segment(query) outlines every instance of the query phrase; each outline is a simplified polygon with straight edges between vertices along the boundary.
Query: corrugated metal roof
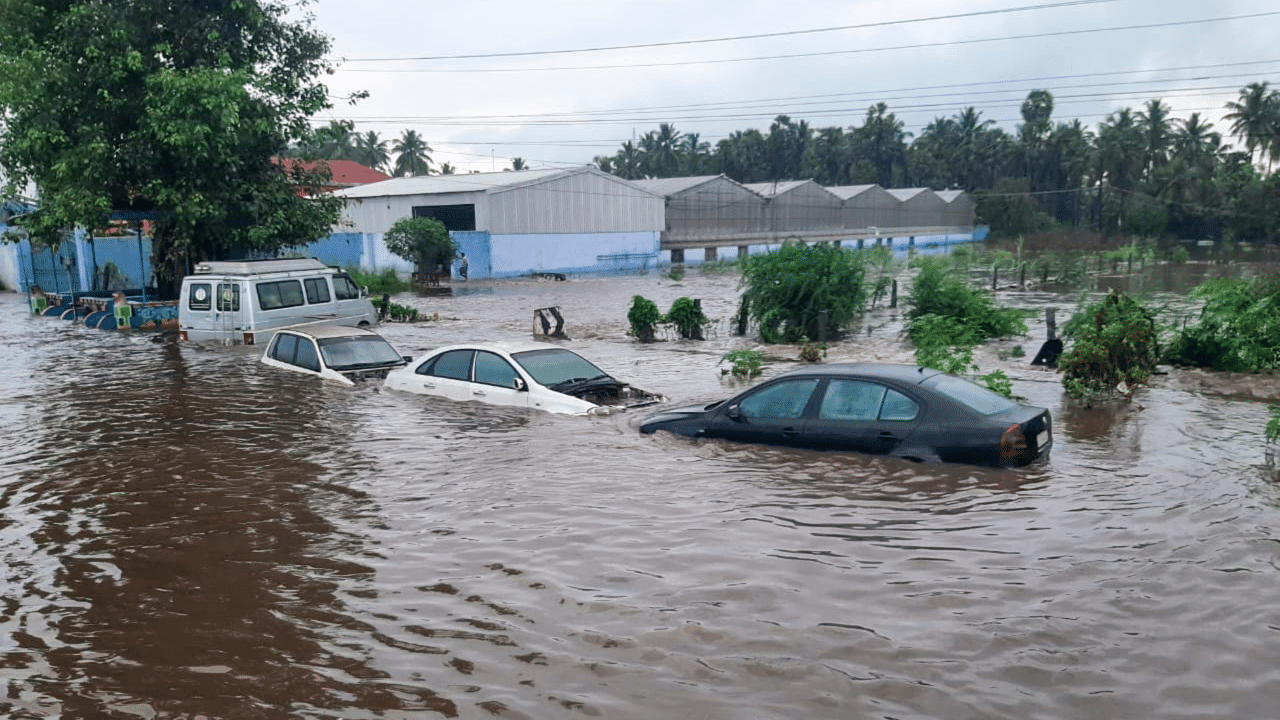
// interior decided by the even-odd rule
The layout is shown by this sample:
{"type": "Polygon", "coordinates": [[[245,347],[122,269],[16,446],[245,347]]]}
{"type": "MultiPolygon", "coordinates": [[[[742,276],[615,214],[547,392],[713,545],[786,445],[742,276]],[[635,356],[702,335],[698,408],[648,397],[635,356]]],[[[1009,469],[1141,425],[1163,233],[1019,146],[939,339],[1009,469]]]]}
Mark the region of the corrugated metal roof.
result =
{"type": "Polygon", "coordinates": [[[943,191],[935,191],[936,195],[946,202],[950,203],[965,193],[961,190],[945,190],[943,191]]]}
{"type": "Polygon", "coordinates": [[[350,198],[360,198],[439,194],[469,192],[485,192],[495,189],[525,184],[580,170],[548,169],[537,169],[491,173],[473,173],[469,174],[399,177],[354,188],[337,191],[335,195],[350,198]]]}
{"type": "Polygon", "coordinates": [[[873,184],[861,185],[839,186],[827,187],[826,189],[839,197],[843,200],[847,200],[879,186],[873,184]]]}
{"type": "Polygon", "coordinates": [[[901,201],[906,201],[917,196],[918,195],[929,190],[929,188],[906,188],[902,189],[890,189],[886,191],[901,201]]]}
{"type": "Polygon", "coordinates": [[[786,181],[755,183],[746,184],[745,187],[750,190],[765,197],[775,197],[784,194],[804,185],[814,182],[811,180],[800,180],[796,181],[786,181]]]}
{"type": "Polygon", "coordinates": [[[689,189],[715,180],[724,176],[718,175],[705,176],[650,179],[637,180],[629,181],[633,184],[658,195],[667,196],[674,195],[689,189]]]}

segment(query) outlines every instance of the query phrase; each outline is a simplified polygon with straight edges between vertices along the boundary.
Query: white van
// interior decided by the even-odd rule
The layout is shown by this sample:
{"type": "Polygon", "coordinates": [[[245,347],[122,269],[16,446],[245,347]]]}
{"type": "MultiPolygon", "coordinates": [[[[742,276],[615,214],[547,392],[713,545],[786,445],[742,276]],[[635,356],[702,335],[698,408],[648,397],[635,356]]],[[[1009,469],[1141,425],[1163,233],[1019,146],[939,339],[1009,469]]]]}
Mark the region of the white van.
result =
{"type": "Polygon", "coordinates": [[[278,329],[293,325],[321,323],[366,327],[377,322],[377,314],[371,302],[348,275],[313,258],[244,261],[214,261],[197,264],[193,274],[183,278],[179,303],[179,333],[183,340],[265,344],[278,329]]]}

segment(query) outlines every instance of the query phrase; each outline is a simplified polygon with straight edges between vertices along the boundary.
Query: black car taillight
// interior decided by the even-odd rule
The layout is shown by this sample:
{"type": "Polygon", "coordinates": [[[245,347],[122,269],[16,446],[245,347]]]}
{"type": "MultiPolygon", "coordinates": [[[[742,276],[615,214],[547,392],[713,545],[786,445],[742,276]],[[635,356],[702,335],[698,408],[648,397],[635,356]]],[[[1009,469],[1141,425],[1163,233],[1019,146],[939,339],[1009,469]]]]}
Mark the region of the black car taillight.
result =
{"type": "Polygon", "coordinates": [[[1015,465],[1023,463],[1028,452],[1028,442],[1021,426],[1017,424],[1013,424],[1006,429],[999,440],[999,453],[1002,463],[1008,465],[1015,465]]]}

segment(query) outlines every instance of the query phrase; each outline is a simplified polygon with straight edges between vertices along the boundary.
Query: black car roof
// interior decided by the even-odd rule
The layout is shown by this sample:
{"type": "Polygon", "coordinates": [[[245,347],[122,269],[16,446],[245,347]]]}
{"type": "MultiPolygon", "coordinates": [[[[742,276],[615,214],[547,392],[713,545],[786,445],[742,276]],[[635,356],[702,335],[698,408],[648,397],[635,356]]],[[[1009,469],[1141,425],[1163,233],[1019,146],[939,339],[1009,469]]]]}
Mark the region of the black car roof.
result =
{"type": "Polygon", "coordinates": [[[943,373],[941,371],[916,365],[887,363],[824,363],[797,368],[782,374],[781,376],[804,375],[865,377],[886,379],[905,383],[916,384],[926,379],[943,373]]]}

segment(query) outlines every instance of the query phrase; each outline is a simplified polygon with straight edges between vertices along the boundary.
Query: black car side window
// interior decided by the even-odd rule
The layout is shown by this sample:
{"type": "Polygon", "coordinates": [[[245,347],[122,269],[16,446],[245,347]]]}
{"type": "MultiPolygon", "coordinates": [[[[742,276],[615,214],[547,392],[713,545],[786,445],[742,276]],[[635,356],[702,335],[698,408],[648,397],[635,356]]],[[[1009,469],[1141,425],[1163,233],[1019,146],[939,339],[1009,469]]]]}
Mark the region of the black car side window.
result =
{"type": "Polygon", "coordinates": [[[739,403],[739,409],[742,415],[748,418],[769,419],[793,419],[802,417],[818,381],[814,379],[798,379],[774,383],[750,395],[739,403]]]}
{"type": "Polygon", "coordinates": [[[881,406],[886,394],[886,388],[882,385],[861,381],[834,379],[829,381],[817,416],[824,420],[857,421],[874,421],[881,412],[881,406]]]}
{"type": "Polygon", "coordinates": [[[919,407],[917,403],[905,395],[889,388],[884,399],[879,418],[888,421],[910,421],[916,419],[919,412],[919,407]]]}

